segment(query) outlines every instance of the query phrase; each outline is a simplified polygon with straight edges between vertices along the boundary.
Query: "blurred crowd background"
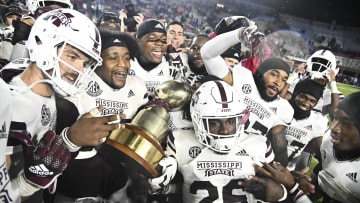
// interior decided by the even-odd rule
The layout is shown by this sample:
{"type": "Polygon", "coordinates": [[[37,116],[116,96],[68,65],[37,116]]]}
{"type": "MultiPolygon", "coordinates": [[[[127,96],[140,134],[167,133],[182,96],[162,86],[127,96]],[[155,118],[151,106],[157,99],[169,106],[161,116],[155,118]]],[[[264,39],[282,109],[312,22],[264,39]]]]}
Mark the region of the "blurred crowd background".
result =
{"type": "MultiPolygon", "coordinates": [[[[327,49],[333,52],[336,56],[338,64],[341,70],[337,77],[337,81],[354,85],[358,85],[360,74],[360,12],[360,1],[348,0],[344,1],[326,0],[328,1],[320,0],[315,1],[307,0],[298,1],[280,0],[201,0],[72,0],[75,9],[80,11],[88,16],[95,22],[105,12],[113,12],[118,14],[121,9],[124,9],[127,3],[132,3],[137,13],[142,13],[146,19],[154,18],[161,19],[166,23],[175,20],[183,23],[185,28],[185,32],[187,39],[191,39],[195,35],[201,33],[208,34],[212,32],[217,22],[222,18],[227,16],[238,15],[246,16],[256,22],[260,31],[266,34],[267,38],[286,56],[295,61],[299,62],[303,62],[315,51],[319,49],[327,49]]],[[[24,0],[1,0],[2,5],[18,4],[26,13],[26,8],[24,0]]]]}

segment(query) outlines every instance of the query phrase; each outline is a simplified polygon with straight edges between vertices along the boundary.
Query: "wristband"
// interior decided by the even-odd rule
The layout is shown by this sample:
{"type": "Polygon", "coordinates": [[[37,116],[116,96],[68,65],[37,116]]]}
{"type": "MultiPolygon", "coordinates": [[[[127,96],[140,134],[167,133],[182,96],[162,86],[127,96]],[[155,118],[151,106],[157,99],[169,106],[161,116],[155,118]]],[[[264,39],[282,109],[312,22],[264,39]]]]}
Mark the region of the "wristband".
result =
{"type": "Polygon", "coordinates": [[[78,151],[81,147],[74,144],[68,139],[67,132],[69,128],[70,127],[66,127],[66,129],[65,127],[61,133],[61,136],[66,145],[70,152],[74,152],[78,151]]]}
{"type": "Polygon", "coordinates": [[[337,87],[336,81],[331,81],[330,83],[330,87],[331,93],[334,93],[339,94],[340,92],[337,87]]]}
{"type": "Polygon", "coordinates": [[[299,185],[300,184],[296,182],[294,186],[293,186],[291,190],[289,190],[289,193],[292,194],[298,189],[299,185]]]}
{"type": "Polygon", "coordinates": [[[19,190],[20,197],[21,196],[23,197],[30,196],[40,189],[40,188],[35,186],[31,184],[27,181],[23,170],[18,174],[18,176],[12,181],[13,187],[19,190]]]}
{"type": "Polygon", "coordinates": [[[279,202],[284,201],[287,197],[287,191],[284,185],[283,184],[279,184],[282,186],[284,193],[283,197],[282,197],[278,200],[277,201],[279,202]]]}

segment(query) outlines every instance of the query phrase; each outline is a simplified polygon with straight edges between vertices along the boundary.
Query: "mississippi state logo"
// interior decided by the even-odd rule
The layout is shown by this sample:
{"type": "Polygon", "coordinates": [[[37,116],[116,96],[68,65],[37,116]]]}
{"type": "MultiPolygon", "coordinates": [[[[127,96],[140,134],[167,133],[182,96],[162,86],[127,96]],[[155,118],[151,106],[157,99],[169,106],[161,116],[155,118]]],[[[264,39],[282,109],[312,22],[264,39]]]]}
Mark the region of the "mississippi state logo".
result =
{"type": "Polygon", "coordinates": [[[252,90],[251,86],[248,84],[244,84],[242,87],[242,92],[245,94],[250,94],[252,90]]]}

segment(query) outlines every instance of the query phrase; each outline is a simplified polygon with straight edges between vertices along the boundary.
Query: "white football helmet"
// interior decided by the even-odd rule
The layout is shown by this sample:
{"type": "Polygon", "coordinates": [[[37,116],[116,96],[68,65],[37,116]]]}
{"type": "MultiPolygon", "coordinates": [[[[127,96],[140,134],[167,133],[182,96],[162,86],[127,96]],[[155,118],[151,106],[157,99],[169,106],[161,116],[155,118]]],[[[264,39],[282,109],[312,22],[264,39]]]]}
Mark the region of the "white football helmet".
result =
{"type": "Polygon", "coordinates": [[[73,9],[73,6],[70,0],[26,0],[26,6],[31,14],[34,14],[36,10],[40,7],[44,7],[48,5],[49,3],[53,2],[55,3],[63,6],[63,8],[68,8],[73,9]]]}
{"type": "Polygon", "coordinates": [[[191,116],[194,127],[195,133],[201,143],[215,151],[221,153],[228,153],[237,143],[238,139],[243,132],[245,123],[248,119],[249,115],[249,111],[245,110],[247,108],[242,103],[236,91],[233,87],[222,81],[210,81],[202,84],[192,96],[190,107],[191,116]],[[232,132],[225,133],[221,133],[222,130],[218,130],[217,134],[210,132],[210,128],[223,128],[223,124],[218,119],[227,119],[226,122],[233,128],[232,132]]]}
{"type": "Polygon", "coordinates": [[[86,88],[85,86],[90,80],[89,75],[93,73],[94,69],[102,63],[102,60],[100,56],[101,48],[101,38],[98,30],[92,21],[82,13],[72,9],[56,9],[47,12],[39,16],[32,27],[26,46],[29,51],[30,59],[32,62],[36,62],[37,65],[48,78],[53,86],[56,92],[66,96],[74,96],[82,92],[86,88]],[[60,59],[63,49],[66,45],[70,45],[84,53],[90,60],[85,66],[83,72],[78,70],[60,59]],[[63,80],[61,74],[59,64],[62,63],[77,72],[73,83],[63,80]]]}
{"type": "Polygon", "coordinates": [[[307,59],[307,68],[310,73],[312,78],[321,78],[325,77],[329,80],[330,80],[328,70],[331,69],[337,74],[339,71],[338,67],[337,69],[337,64],[335,56],[331,51],[322,49],[315,52],[307,59]]]}

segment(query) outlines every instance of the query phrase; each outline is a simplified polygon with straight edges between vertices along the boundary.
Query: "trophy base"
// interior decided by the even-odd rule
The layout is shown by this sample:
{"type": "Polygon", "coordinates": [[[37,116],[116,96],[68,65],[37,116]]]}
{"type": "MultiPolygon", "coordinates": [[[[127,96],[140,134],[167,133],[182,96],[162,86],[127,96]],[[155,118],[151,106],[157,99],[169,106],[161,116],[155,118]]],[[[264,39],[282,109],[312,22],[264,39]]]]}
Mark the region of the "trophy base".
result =
{"type": "Polygon", "coordinates": [[[125,128],[116,130],[111,133],[109,137],[101,147],[102,153],[112,157],[115,156],[119,157],[120,161],[124,163],[128,171],[129,175],[140,174],[144,175],[145,177],[152,178],[157,177],[160,175],[157,169],[158,163],[165,155],[160,144],[147,135],[136,127],[125,123],[125,128]]]}

